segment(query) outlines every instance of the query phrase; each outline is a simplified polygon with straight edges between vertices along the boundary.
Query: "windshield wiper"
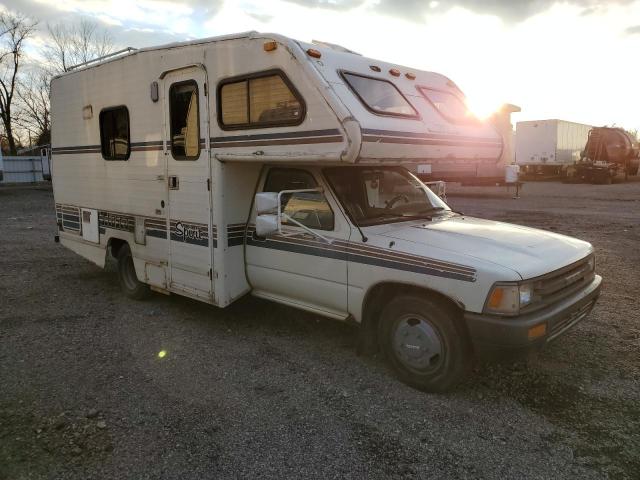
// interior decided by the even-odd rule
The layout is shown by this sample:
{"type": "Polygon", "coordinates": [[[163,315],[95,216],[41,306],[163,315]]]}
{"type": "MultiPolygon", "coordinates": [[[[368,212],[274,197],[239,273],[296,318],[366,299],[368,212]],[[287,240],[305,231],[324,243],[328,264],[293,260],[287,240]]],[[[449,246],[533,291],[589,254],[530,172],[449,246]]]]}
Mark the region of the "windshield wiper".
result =
{"type": "Polygon", "coordinates": [[[421,214],[425,214],[439,212],[443,211],[446,209],[443,207],[433,207],[427,209],[421,210],[417,213],[421,214]]]}
{"type": "Polygon", "coordinates": [[[386,212],[367,219],[369,221],[377,223],[376,221],[385,218],[395,218],[400,221],[409,220],[419,220],[432,219],[431,215],[426,214],[414,215],[407,215],[397,214],[386,212]]]}

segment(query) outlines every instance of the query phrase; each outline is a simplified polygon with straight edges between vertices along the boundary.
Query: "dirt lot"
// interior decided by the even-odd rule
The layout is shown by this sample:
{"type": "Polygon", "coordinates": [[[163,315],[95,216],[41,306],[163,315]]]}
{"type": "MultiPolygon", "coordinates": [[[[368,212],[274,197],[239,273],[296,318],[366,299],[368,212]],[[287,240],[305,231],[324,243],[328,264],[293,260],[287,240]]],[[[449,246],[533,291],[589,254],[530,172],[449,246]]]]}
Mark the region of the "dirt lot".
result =
{"type": "Polygon", "coordinates": [[[44,187],[0,188],[0,479],[47,478],[371,478],[638,478],[640,470],[640,321],[638,293],[640,282],[640,183],[600,186],[527,183],[521,199],[515,201],[502,189],[450,188],[449,204],[465,213],[553,230],[592,241],[597,251],[598,270],[605,280],[602,298],[590,317],[530,362],[478,368],[475,375],[449,395],[429,395],[411,389],[395,380],[381,359],[356,357],[352,327],[247,297],[225,311],[178,297],[155,296],[148,302],[134,302],[120,294],[114,271],[105,272],[53,242],[55,231],[52,191],[44,187]]]}

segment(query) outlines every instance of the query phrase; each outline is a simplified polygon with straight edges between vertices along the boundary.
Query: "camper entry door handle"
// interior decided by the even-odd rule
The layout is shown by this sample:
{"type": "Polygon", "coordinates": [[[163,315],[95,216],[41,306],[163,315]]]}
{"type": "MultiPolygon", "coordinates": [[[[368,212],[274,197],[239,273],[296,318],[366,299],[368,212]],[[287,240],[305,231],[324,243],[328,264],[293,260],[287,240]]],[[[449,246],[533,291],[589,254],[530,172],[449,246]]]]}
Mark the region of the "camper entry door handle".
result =
{"type": "Polygon", "coordinates": [[[177,176],[170,176],[168,177],[168,181],[169,189],[172,190],[178,190],[179,188],[179,181],[177,176]]]}

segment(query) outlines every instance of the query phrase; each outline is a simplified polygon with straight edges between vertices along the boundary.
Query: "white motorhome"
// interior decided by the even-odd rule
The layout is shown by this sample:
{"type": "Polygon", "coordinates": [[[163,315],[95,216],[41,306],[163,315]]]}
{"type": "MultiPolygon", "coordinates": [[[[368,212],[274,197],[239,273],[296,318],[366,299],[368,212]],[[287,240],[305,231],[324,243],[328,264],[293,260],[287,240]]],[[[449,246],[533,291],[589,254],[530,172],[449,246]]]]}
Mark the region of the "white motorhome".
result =
{"type": "Polygon", "coordinates": [[[463,375],[473,353],[535,349],[554,339],[587,315],[599,295],[601,278],[595,274],[593,248],[587,242],[539,230],[478,219],[455,213],[400,164],[431,159],[499,158],[502,141],[492,128],[479,122],[446,124],[439,110],[460,93],[453,82],[441,75],[366,58],[333,45],[304,43],[277,35],[252,32],[133,51],[75,69],[52,80],[52,175],[60,243],[102,267],[109,254],[117,258],[121,287],[128,296],[141,299],[150,290],[180,294],[223,308],[248,293],[338,320],[361,324],[360,351],[382,349],[402,381],[425,390],[445,390],[463,375]]]}

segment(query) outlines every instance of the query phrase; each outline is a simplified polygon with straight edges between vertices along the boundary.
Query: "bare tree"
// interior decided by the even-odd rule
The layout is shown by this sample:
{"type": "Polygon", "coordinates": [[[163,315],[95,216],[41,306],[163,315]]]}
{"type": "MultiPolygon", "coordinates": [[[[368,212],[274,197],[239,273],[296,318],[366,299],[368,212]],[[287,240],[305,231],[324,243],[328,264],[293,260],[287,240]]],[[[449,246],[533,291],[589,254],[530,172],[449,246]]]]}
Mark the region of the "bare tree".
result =
{"type": "Polygon", "coordinates": [[[106,29],[100,28],[98,24],[87,19],[82,19],[74,24],[61,23],[48,25],[47,29],[51,40],[50,44],[44,47],[43,53],[55,73],[66,72],[73,66],[105,55],[112,52],[114,48],[113,40],[110,34],[106,29]]]}
{"type": "Polygon", "coordinates": [[[24,131],[29,132],[29,138],[39,145],[50,143],[50,81],[54,75],[66,72],[75,65],[106,55],[114,50],[113,41],[108,31],[102,28],[98,24],[86,19],[82,19],[76,23],[61,23],[48,25],[49,43],[41,50],[46,61],[41,64],[39,68],[22,77],[18,85],[17,92],[19,99],[19,112],[15,122],[24,131]]]}
{"type": "Polygon", "coordinates": [[[30,138],[34,140],[36,145],[50,144],[50,76],[48,72],[41,69],[30,72],[21,79],[18,85],[17,90],[19,114],[15,119],[15,123],[21,128],[30,132],[30,138]]]}
{"type": "Polygon", "coordinates": [[[13,115],[12,108],[16,93],[19,72],[23,55],[24,42],[34,31],[37,22],[29,20],[26,16],[3,11],[0,15],[0,116],[4,129],[10,154],[16,154],[16,137],[14,132],[13,115]]]}

